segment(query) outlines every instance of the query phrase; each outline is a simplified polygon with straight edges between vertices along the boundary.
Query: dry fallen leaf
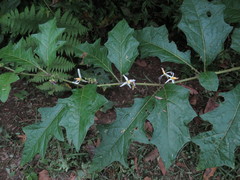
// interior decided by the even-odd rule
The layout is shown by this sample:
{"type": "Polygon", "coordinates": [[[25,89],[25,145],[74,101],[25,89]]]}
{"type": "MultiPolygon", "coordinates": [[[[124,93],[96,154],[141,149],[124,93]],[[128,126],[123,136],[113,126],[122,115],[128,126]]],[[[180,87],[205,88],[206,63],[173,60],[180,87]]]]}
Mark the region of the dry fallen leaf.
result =
{"type": "Polygon", "coordinates": [[[156,148],[153,150],[148,154],[146,156],[144,159],[144,162],[152,161],[156,159],[159,155],[157,148],[156,148]]]}
{"type": "Polygon", "coordinates": [[[184,85],[181,84],[181,86],[186,88],[190,90],[190,94],[194,95],[198,94],[198,91],[191,87],[184,85]]]}
{"type": "Polygon", "coordinates": [[[196,105],[197,104],[198,96],[197,95],[193,95],[190,99],[190,104],[192,105],[196,105]]]}
{"type": "Polygon", "coordinates": [[[164,176],[165,176],[167,172],[164,164],[161,158],[159,156],[158,161],[158,165],[163,175],[164,176]]]}
{"type": "Polygon", "coordinates": [[[145,127],[145,131],[152,133],[153,132],[153,128],[151,123],[148,121],[147,120],[144,126],[145,127]]]}
{"type": "Polygon", "coordinates": [[[17,136],[22,143],[24,143],[26,140],[26,135],[17,135],[17,136]]]}
{"type": "Polygon", "coordinates": [[[215,98],[213,97],[214,98],[209,98],[209,99],[206,106],[204,110],[204,114],[205,113],[209,112],[213,110],[219,106],[220,105],[215,102],[215,98]]]}
{"type": "Polygon", "coordinates": [[[47,170],[41,170],[43,171],[39,172],[39,175],[38,180],[51,180],[51,177],[50,179],[49,174],[47,170]]]}
{"type": "Polygon", "coordinates": [[[217,169],[216,167],[212,168],[207,168],[204,173],[203,178],[205,180],[209,180],[214,174],[217,169]]]}
{"type": "Polygon", "coordinates": [[[151,178],[147,176],[143,179],[146,180],[151,180],[151,178]]]}

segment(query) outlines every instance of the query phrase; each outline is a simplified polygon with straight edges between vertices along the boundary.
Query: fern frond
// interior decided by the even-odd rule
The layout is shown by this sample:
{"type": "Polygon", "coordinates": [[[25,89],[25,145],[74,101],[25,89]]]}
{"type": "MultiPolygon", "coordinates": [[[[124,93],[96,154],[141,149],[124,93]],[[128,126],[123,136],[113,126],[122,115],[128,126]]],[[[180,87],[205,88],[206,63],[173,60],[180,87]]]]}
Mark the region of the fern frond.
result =
{"type": "Polygon", "coordinates": [[[39,72],[36,74],[37,75],[32,78],[28,80],[29,82],[42,83],[49,80],[51,78],[49,76],[45,76],[45,73],[41,72],[39,72]]]}
{"type": "Polygon", "coordinates": [[[58,56],[53,63],[50,68],[50,71],[53,72],[55,71],[60,72],[65,72],[70,71],[74,68],[75,64],[69,61],[63,57],[58,56]]]}
{"type": "Polygon", "coordinates": [[[62,82],[61,78],[62,79],[68,79],[72,78],[72,76],[68,74],[60,72],[52,72],[52,77],[56,77],[55,81],[56,79],[58,82],[62,82]]]}
{"type": "MultiPolygon", "coordinates": [[[[49,13],[48,9],[41,7],[38,11],[33,4],[30,8],[26,7],[23,12],[20,12],[16,9],[11,11],[0,17],[0,22],[3,34],[10,33],[14,36],[20,34],[26,34],[33,33],[37,32],[39,23],[40,24],[42,24],[49,20],[53,18],[53,16],[49,13]]],[[[68,36],[72,36],[76,37],[76,36],[85,34],[87,32],[87,28],[81,24],[79,20],[75,17],[68,11],[63,14],[62,14],[60,10],[58,10],[54,15],[57,21],[57,24],[59,28],[66,28],[66,32],[65,32],[68,36]]]]}
{"type": "Polygon", "coordinates": [[[2,32],[5,34],[6,33],[11,33],[13,36],[19,34],[23,34],[36,32],[38,29],[38,25],[43,23],[50,19],[46,10],[47,9],[41,8],[37,11],[36,10],[34,5],[32,5],[30,9],[27,7],[25,8],[23,12],[19,13],[20,12],[16,9],[7,13],[0,18],[0,23],[2,28],[2,32]]]}
{"type": "Polygon", "coordinates": [[[52,95],[55,93],[53,92],[58,92],[69,91],[70,89],[69,87],[64,84],[53,84],[49,82],[46,82],[41,85],[37,86],[37,88],[43,91],[47,91],[48,93],[48,94],[52,95]]]}
{"type": "Polygon", "coordinates": [[[77,45],[81,43],[80,42],[76,37],[67,35],[65,32],[61,37],[60,39],[66,42],[58,51],[61,55],[62,54],[65,52],[67,56],[68,55],[69,56],[74,55],[75,51],[74,50],[77,45]]]}
{"type": "Polygon", "coordinates": [[[76,37],[76,36],[85,34],[87,32],[87,28],[80,23],[78,19],[73,16],[69,11],[66,12],[62,15],[60,10],[58,10],[57,12],[56,10],[55,16],[57,20],[57,26],[61,28],[65,28],[65,32],[67,35],[76,37]]]}

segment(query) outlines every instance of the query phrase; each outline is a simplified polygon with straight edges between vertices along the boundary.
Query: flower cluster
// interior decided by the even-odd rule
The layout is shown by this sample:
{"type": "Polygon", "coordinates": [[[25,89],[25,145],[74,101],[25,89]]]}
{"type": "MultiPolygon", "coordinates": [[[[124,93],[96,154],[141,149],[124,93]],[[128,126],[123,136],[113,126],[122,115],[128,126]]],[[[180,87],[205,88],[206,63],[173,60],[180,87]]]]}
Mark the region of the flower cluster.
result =
{"type": "Polygon", "coordinates": [[[163,76],[164,78],[164,75],[167,79],[165,83],[165,84],[171,81],[173,83],[175,83],[175,80],[179,79],[178,78],[174,76],[174,73],[170,71],[171,72],[164,72],[166,71],[162,68],[161,67],[163,74],[159,77],[159,81],[160,83],[163,76]]]}

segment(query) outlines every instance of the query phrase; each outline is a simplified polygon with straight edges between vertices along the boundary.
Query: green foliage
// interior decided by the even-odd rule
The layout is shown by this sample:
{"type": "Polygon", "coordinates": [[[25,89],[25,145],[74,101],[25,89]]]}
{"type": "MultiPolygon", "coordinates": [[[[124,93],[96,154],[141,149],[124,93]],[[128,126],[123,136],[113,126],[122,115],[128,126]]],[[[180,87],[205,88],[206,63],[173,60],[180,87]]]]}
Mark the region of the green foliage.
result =
{"type": "Polygon", "coordinates": [[[0,99],[2,102],[6,102],[8,98],[10,90],[11,90],[11,88],[10,84],[18,80],[19,80],[19,78],[16,74],[8,72],[6,73],[4,73],[0,75],[0,99]]]}
{"type": "Polygon", "coordinates": [[[16,36],[18,34],[23,34],[21,35],[28,33],[37,32],[38,28],[38,25],[43,23],[50,19],[47,12],[44,8],[41,8],[37,11],[34,5],[33,4],[30,8],[26,7],[23,12],[19,12],[17,9],[13,10],[8,13],[4,14],[0,19],[1,29],[2,27],[2,33],[6,34],[11,32],[12,36],[16,36]]]}
{"type": "Polygon", "coordinates": [[[14,62],[14,68],[22,68],[21,73],[30,72],[34,72],[37,74],[32,74],[33,78],[29,79],[30,82],[43,83],[43,84],[36,86],[40,89],[46,91],[50,94],[63,91],[70,90],[70,88],[64,84],[56,84],[56,82],[62,82],[62,79],[68,79],[72,77],[66,73],[74,68],[75,64],[69,61],[65,58],[57,55],[57,50],[63,45],[64,41],[59,41],[58,39],[61,34],[65,30],[62,28],[56,28],[56,19],[53,19],[44,24],[40,25],[41,33],[31,35],[28,39],[27,37],[26,40],[22,39],[15,44],[10,44],[0,50],[0,57],[5,65],[11,65],[11,67],[14,62]],[[32,47],[35,48],[33,51],[32,47]]]}
{"type": "Polygon", "coordinates": [[[218,108],[212,111],[201,116],[202,119],[210,122],[213,126],[212,130],[204,133],[202,133],[197,136],[193,138],[193,142],[200,146],[201,151],[200,156],[199,164],[198,165],[198,169],[203,169],[212,167],[216,167],[225,165],[234,168],[234,152],[236,147],[240,145],[240,135],[239,131],[240,117],[240,85],[239,85],[231,91],[226,93],[222,93],[219,95],[224,97],[224,102],[220,104],[218,108]]]}
{"type": "Polygon", "coordinates": [[[40,58],[44,63],[47,66],[51,66],[53,61],[56,59],[56,55],[57,49],[58,49],[66,42],[62,41],[57,41],[57,38],[63,33],[64,29],[62,28],[57,28],[55,19],[53,19],[44,24],[38,26],[41,32],[42,33],[34,34],[31,36],[36,39],[37,45],[37,49],[35,49],[35,52],[40,58]]]}
{"type": "Polygon", "coordinates": [[[107,52],[108,54],[107,48],[100,45],[100,39],[91,44],[90,44],[87,42],[78,46],[76,50],[77,51],[76,55],[81,57],[86,56],[82,59],[84,59],[84,64],[90,65],[94,65],[95,67],[99,67],[104,69],[104,70],[108,72],[113,73],[112,70],[111,63],[108,59],[107,56],[107,52]],[[98,51],[95,50],[98,49],[98,51]]]}
{"type": "Polygon", "coordinates": [[[226,22],[231,23],[239,23],[240,21],[240,1],[238,0],[223,0],[221,1],[225,4],[226,8],[224,11],[224,18],[226,22]]]}
{"type": "Polygon", "coordinates": [[[232,41],[231,48],[238,52],[239,54],[240,52],[240,28],[236,28],[233,33],[232,36],[232,41]]]}
{"type": "MultiPolygon", "coordinates": [[[[10,44],[0,50],[1,64],[16,73],[34,76],[28,81],[40,83],[37,88],[47,90],[50,94],[72,88],[68,84],[74,84],[81,88],[72,91],[72,96],[59,100],[56,106],[49,108],[41,108],[39,111],[42,117],[42,122],[25,127],[24,131],[28,137],[25,145],[21,165],[27,164],[37,153],[44,157],[49,141],[54,137],[61,141],[64,139],[64,131],[68,141],[79,151],[89,129],[94,123],[94,116],[97,111],[108,102],[103,96],[97,93],[97,87],[117,86],[126,84],[134,86],[134,80],[130,81],[126,78],[126,82],[121,82],[113,70],[112,65],[116,67],[117,74],[121,76],[129,72],[136,58],[139,54],[143,57],[156,56],[163,62],[168,62],[186,65],[186,70],[195,70],[192,78],[176,80],[176,83],[183,83],[197,78],[204,89],[211,91],[217,91],[219,85],[218,74],[239,70],[239,67],[217,72],[213,72],[210,65],[224,48],[224,42],[232,29],[232,27],[224,22],[224,5],[220,2],[216,3],[207,1],[185,0],[181,6],[182,18],[178,26],[185,34],[188,44],[200,56],[199,61],[203,62],[196,65],[191,56],[191,50],[183,52],[179,50],[175,42],[170,42],[168,30],[165,25],[158,27],[147,27],[137,31],[130,27],[125,19],[121,21],[109,32],[107,41],[103,46],[100,39],[91,44],[87,42],[82,44],[78,43],[77,37],[85,31],[76,18],[68,11],[62,14],[58,9],[54,14],[49,13],[43,8],[36,11],[34,6],[21,13],[17,11],[6,13],[1,19],[4,34],[13,30],[13,35],[36,32],[37,28],[29,24],[24,27],[15,25],[15,20],[20,18],[24,19],[27,13],[31,14],[29,18],[35,17],[38,24],[40,20],[53,19],[39,26],[40,33],[34,34],[14,44],[10,44]],[[72,77],[66,73],[73,69],[75,64],[69,61],[67,56],[74,54],[82,59],[81,65],[85,65],[82,75],[78,69],[78,76],[74,82],[67,80],[72,77]],[[118,82],[110,83],[108,73],[118,82]],[[95,78],[94,85],[89,85],[95,78]],[[9,23],[5,20],[9,16],[9,23]]],[[[198,166],[200,169],[225,165],[234,167],[234,150],[239,144],[239,135],[238,131],[239,119],[240,86],[227,93],[223,93],[224,101],[217,109],[200,117],[213,125],[213,129],[190,138],[189,124],[197,115],[189,103],[189,92],[185,87],[166,84],[140,83],[136,82],[136,86],[141,85],[152,85],[160,87],[153,95],[142,98],[136,98],[132,106],[123,108],[115,108],[117,118],[112,124],[99,126],[102,141],[95,151],[95,155],[90,165],[90,172],[99,171],[116,161],[128,168],[127,157],[130,145],[134,141],[147,144],[152,144],[156,146],[167,169],[172,165],[182,148],[191,141],[199,145],[201,152],[198,166]],[[144,125],[146,120],[150,121],[154,130],[151,137],[146,136],[144,125]]],[[[233,32],[231,48],[239,52],[239,28],[233,32]]],[[[174,72],[163,72],[166,80],[174,80],[174,72]]],[[[156,76],[162,75],[160,73],[156,72],[156,76]]]]}
{"type": "Polygon", "coordinates": [[[153,110],[150,114],[147,119],[151,122],[154,128],[154,131],[152,136],[151,143],[157,146],[158,150],[166,168],[170,167],[176,158],[178,153],[183,147],[185,144],[191,140],[189,132],[187,125],[196,115],[196,114],[190,105],[188,100],[189,94],[188,90],[180,86],[172,85],[166,85],[163,89],[157,92],[155,96],[162,98],[163,99],[155,98],[155,105],[153,110]]]}
{"type": "Polygon", "coordinates": [[[96,93],[96,85],[88,85],[81,89],[73,91],[73,95],[68,98],[63,99],[59,99],[57,105],[53,107],[49,108],[40,108],[39,111],[42,117],[42,122],[32,125],[28,126],[23,129],[28,138],[27,139],[23,152],[23,155],[21,163],[23,165],[30,161],[38,152],[43,157],[44,157],[47,147],[48,142],[53,136],[59,140],[63,140],[62,130],[61,126],[65,128],[67,132],[67,137],[69,141],[73,143],[73,144],[78,152],[85,137],[89,127],[94,123],[94,115],[107,101],[103,96],[96,93]]]}
{"type": "Polygon", "coordinates": [[[1,2],[0,13],[0,17],[13,9],[18,8],[16,7],[20,4],[20,0],[2,0],[1,2]]]}
{"type": "Polygon", "coordinates": [[[91,171],[97,171],[101,170],[106,166],[115,161],[118,161],[127,167],[127,161],[126,159],[128,152],[129,147],[131,142],[137,138],[139,139],[139,135],[142,136],[144,135],[144,124],[145,120],[149,114],[148,111],[152,109],[153,105],[153,97],[149,97],[142,99],[135,99],[133,106],[129,108],[117,108],[116,110],[117,118],[113,124],[106,126],[101,127],[100,130],[102,137],[102,141],[100,145],[97,149],[91,166],[91,171]]]}
{"type": "Polygon", "coordinates": [[[138,47],[139,43],[133,36],[134,30],[131,28],[129,26],[125,20],[122,20],[116,25],[113,30],[109,32],[109,36],[108,40],[105,44],[108,50],[108,58],[116,67],[120,72],[122,74],[123,74],[127,73],[130,69],[135,59],[138,55],[138,47]]]}
{"type": "Polygon", "coordinates": [[[184,52],[180,52],[177,48],[176,44],[173,42],[169,43],[168,37],[168,33],[167,29],[164,25],[158,28],[151,27],[147,27],[142,30],[137,31],[136,35],[137,39],[140,43],[140,45],[141,57],[144,58],[150,56],[155,56],[161,59],[162,62],[174,62],[174,63],[190,65],[191,67],[190,56],[190,51],[184,52]]]}
{"type": "Polygon", "coordinates": [[[218,78],[215,72],[214,72],[206,71],[208,72],[204,72],[200,73],[199,77],[199,81],[202,86],[206,89],[210,91],[216,91],[218,90],[219,82],[218,78]]]}
{"type": "Polygon", "coordinates": [[[34,54],[31,48],[25,50],[25,48],[22,48],[24,39],[21,39],[18,43],[14,45],[10,44],[0,50],[0,58],[2,58],[2,62],[7,64],[8,63],[15,63],[17,67],[18,66],[22,66],[21,67],[30,71],[31,71],[36,68],[38,68],[40,67],[39,62],[35,59],[34,54]]]}
{"type": "Polygon", "coordinates": [[[181,7],[182,14],[182,18],[178,26],[185,34],[187,38],[188,44],[190,46],[199,54],[203,62],[205,67],[209,65],[223,49],[223,44],[232,29],[232,27],[225,23],[223,16],[224,5],[211,3],[206,0],[199,1],[197,0],[185,0],[181,7]]]}

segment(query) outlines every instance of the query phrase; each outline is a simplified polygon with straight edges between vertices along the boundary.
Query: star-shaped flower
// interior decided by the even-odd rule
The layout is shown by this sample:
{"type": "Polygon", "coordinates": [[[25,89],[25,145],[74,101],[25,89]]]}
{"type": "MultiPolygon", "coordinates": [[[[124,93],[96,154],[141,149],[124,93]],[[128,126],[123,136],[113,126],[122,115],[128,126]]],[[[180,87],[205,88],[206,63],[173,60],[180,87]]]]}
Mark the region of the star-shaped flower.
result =
{"type": "Polygon", "coordinates": [[[81,75],[80,70],[81,69],[77,69],[78,75],[80,77],[76,78],[73,78],[76,80],[71,83],[75,84],[79,84],[82,80],[82,82],[88,82],[84,80],[81,75]]]}
{"type": "Polygon", "coordinates": [[[133,79],[128,79],[124,74],[123,77],[124,77],[126,81],[119,86],[122,87],[126,85],[128,85],[129,88],[134,89],[136,85],[135,82],[137,80],[133,79]]]}
{"type": "Polygon", "coordinates": [[[175,77],[174,78],[174,73],[172,72],[164,72],[166,71],[162,68],[161,68],[163,73],[159,78],[159,80],[160,82],[163,76],[167,77],[167,82],[166,80],[165,84],[171,81],[173,83],[175,83],[175,80],[179,78],[175,77]]]}

